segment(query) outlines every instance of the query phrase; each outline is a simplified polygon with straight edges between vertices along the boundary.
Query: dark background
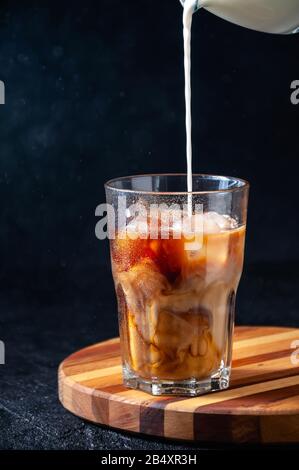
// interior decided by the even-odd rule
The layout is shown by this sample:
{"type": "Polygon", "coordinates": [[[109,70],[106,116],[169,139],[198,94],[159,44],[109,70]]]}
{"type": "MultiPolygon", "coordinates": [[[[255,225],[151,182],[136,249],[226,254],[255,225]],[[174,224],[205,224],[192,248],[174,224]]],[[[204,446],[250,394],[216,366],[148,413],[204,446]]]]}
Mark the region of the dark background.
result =
{"type": "MultiPolygon", "coordinates": [[[[107,242],[99,242],[94,235],[96,206],[104,200],[103,184],[107,179],[128,174],[185,171],[184,93],[182,23],[182,9],[178,0],[145,0],[23,1],[1,1],[0,12],[0,78],[6,84],[6,104],[0,107],[0,337],[6,344],[6,366],[0,366],[0,448],[171,448],[172,444],[134,438],[86,424],[66,413],[56,402],[56,374],[58,363],[73,350],[117,334],[117,321],[107,242]]],[[[299,326],[298,307],[299,258],[298,189],[298,129],[299,107],[290,103],[290,83],[299,78],[298,50],[299,36],[274,36],[241,29],[203,11],[194,15],[193,38],[193,133],[194,171],[238,176],[250,180],[251,190],[245,270],[239,293],[237,319],[238,324],[273,324],[299,326]]]]}

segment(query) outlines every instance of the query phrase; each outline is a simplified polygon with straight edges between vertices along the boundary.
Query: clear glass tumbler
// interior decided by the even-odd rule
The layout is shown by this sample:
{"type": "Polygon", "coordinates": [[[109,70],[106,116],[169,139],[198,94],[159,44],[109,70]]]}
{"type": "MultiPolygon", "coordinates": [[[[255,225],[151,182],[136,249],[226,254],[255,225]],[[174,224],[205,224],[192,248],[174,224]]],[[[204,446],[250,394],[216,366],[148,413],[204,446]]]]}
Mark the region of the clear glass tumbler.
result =
{"type": "Polygon", "coordinates": [[[163,174],[132,176],[111,180],[105,186],[108,206],[110,243],[113,275],[118,304],[124,383],[127,387],[144,390],[155,395],[177,395],[194,396],[211,391],[228,388],[230,378],[236,293],[242,271],[249,185],[246,181],[236,178],[198,174],[193,176],[193,193],[186,192],[186,174],[163,174]]]}

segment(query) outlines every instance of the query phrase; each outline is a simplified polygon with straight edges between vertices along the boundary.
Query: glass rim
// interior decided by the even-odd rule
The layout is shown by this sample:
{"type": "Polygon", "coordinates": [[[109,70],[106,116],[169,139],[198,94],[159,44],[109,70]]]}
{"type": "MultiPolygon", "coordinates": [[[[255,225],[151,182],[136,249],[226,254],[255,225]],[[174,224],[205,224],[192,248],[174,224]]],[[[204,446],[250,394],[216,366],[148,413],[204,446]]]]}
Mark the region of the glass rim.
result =
{"type": "Polygon", "coordinates": [[[146,173],[144,174],[140,174],[124,176],[108,180],[104,185],[105,189],[109,189],[117,192],[133,194],[132,193],[138,194],[151,195],[179,196],[190,195],[220,194],[233,193],[239,191],[243,191],[250,188],[250,185],[248,181],[237,177],[220,175],[199,173],[193,173],[192,177],[202,177],[209,178],[217,180],[232,180],[236,182],[241,183],[241,186],[237,186],[232,188],[209,190],[187,192],[189,191],[154,191],[146,190],[124,189],[114,187],[113,183],[124,180],[131,180],[135,178],[146,177],[184,177],[187,179],[187,173],[146,173]]]}

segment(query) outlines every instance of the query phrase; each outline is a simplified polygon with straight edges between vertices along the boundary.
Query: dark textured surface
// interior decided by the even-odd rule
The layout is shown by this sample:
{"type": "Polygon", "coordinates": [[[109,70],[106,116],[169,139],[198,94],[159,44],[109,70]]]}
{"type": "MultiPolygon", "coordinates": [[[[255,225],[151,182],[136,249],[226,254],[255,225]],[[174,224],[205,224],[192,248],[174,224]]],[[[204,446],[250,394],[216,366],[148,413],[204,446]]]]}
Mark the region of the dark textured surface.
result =
{"type": "MultiPolygon", "coordinates": [[[[158,20],[154,0],[16,1],[0,2],[0,79],[6,84],[6,104],[0,107],[0,338],[6,344],[6,366],[0,366],[0,448],[171,448],[171,444],[128,436],[87,424],[65,412],[57,402],[56,373],[59,362],[72,351],[117,334],[117,325],[107,243],[97,241],[94,235],[96,205],[104,200],[103,184],[106,179],[130,173],[185,171],[185,152],[181,10],[178,0],[163,0],[158,20]]],[[[298,308],[299,256],[298,231],[298,107],[290,104],[290,82],[299,78],[298,61],[299,36],[285,37],[266,35],[237,28],[202,11],[194,18],[193,83],[194,171],[233,174],[248,179],[252,185],[247,242],[246,273],[240,289],[238,323],[299,326],[298,308]]]]}

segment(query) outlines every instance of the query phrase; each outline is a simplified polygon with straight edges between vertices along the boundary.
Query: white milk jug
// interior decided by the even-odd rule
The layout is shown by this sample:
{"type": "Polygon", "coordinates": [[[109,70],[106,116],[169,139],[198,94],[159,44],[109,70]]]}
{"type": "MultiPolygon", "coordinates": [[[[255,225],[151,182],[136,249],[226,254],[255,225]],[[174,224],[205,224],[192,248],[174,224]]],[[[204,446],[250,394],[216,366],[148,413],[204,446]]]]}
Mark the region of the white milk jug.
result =
{"type": "MultiPolygon", "coordinates": [[[[194,11],[200,8],[204,8],[218,16],[231,22],[251,29],[270,33],[285,34],[295,33],[299,31],[299,0],[194,0],[194,11]]],[[[183,5],[185,0],[180,0],[183,5]]]]}

